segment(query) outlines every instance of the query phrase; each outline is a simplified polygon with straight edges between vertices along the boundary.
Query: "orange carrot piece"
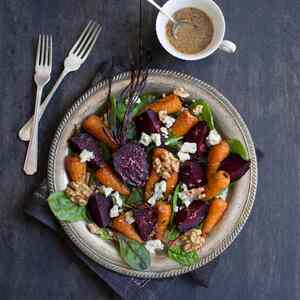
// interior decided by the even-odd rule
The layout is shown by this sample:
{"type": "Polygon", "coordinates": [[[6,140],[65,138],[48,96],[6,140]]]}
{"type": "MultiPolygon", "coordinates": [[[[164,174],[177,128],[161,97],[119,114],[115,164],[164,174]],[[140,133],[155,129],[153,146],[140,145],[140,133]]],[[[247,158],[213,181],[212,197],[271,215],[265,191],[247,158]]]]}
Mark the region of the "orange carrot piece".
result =
{"type": "Polygon", "coordinates": [[[167,184],[165,185],[167,185],[166,190],[166,196],[170,194],[174,189],[175,188],[178,181],[178,173],[174,172],[167,180],[167,184]]]}
{"type": "Polygon", "coordinates": [[[176,136],[179,137],[179,136],[183,136],[194,126],[198,123],[198,118],[196,117],[188,111],[184,111],[180,113],[172,127],[170,129],[171,133],[176,136]]]}
{"type": "Polygon", "coordinates": [[[119,215],[121,216],[117,217],[112,220],[112,228],[114,229],[125,236],[129,239],[134,240],[138,242],[143,243],[143,241],[133,226],[133,225],[127,223],[124,215],[119,215]]]}
{"type": "Polygon", "coordinates": [[[173,94],[171,94],[147,106],[146,109],[150,109],[156,112],[162,111],[166,111],[168,115],[169,114],[175,113],[181,110],[182,108],[182,103],[179,97],[173,94]]]}
{"type": "Polygon", "coordinates": [[[158,217],[157,222],[155,228],[155,238],[161,240],[163,240],[166,230],[171,218],[171,205],[168,203],[164,201],[158,201],[155,206],[157,210],[158,217]]]}
{"type": "Polygon", "coordinates": [[[96,115],[92,115],[88,117],[83,121],[83,128],[89,133],[99,140],[103,142],[108,145],[111,149],[115,150],[117,149],[117,145],[113,139],[109,130],[104,123],[103,118],[96,115]]]}
{"type": "Polygon", "coordinates": [[[65,162],[66,170],[71,181],[84,181],[86,177],[86,163],[83,163],[81,162],[79,157],[74,155],[69,155],[65,158],[65,162]]]}
{"type": "Polygon", "coordinates": [[[154,169],[152,168],[150,172],[150,174],[147,180],[147,184],[146,182],[144,197],[146,201],[147,200],[152,196],[154,189],[155,184],[160,180],[160,176],[156,173],[154,169]]]}
{"type": "Polygon", "coordinates": [[[217,172],[213,174],[209,177],[208,182],[205,186],[204,189],[204,193],[205,195],[204,200],[212,199],[213,198],[220,192],[224,189],[229,186],[230,182],[230,176],[227,172],[223,171],[217,171],[217,172]]]}
{"type": "Polygon", "coordinates": [[[219,168],[222,161],[228,156],[230,152],[230,148],[228,143],[224,140],[221,143],[214,146],[210,149],[208,156],[208,161],[207,176],[208,178],[215,173],[216,173],[219,168]]]}
{"type": "Polygon", "coordinates": [[[117,191],[121,194],[127,196],[129,196],[130,192],[126,185],[123,183],[121,181],[109,165],[105,164],[97,170],[95,174],[100,183],[104,185],[112,188],[113,190],[117,191]]]}
{"type": "Polygon", "coordinates": [[[203,224],[202,231],[204,235],[208,235],[220,220],[224,214],[228,206],[227,202],[220,198],[214,198],[211,203],[209,208],[207,217],[205,219],[203,224]]]}

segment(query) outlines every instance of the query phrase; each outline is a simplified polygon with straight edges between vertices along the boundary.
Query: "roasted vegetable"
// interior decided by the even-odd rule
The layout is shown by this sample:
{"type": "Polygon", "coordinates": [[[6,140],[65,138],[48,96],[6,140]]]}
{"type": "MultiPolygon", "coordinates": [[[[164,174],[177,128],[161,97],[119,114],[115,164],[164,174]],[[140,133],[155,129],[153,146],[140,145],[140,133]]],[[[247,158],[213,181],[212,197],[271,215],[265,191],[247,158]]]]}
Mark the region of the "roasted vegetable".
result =
{"type": "Polygon", "coordinates": [[[186,110],[180,113],[175,122],[170,129],[170,131],[175,137],[183,136],[188,133],[188,131],[198,123],[198,118],[196,117],[188,111],[186,110]]]}
{"type": "Polygon", "coordinates": [[[79,157],[74,155],[69,155],[65,158],[65,162],[66,170],[71,181],[84,181],[86,177],[86,163],[83,163],[81,162],[79,157]]]}
{"type": "Polygon", "coordinates": [[[182,183],[186,184],[189,190],[190,189],[204,186],[206,183],[206,168],[204,164],[200,163],[196,160],[192,159],[187,161],[186,161],[181,165],[180,170],[179,176],[182,183]]]}
{"type": "Polygon", "coordinates": [[[140,133],[144,132],[148,134],[155,133],[160,133],[160,129],[161,125],[160,121],[156,112],[153,111],[148,109],[137,117],[135,119],[135,124],[137,129],[140,133]]]}
{"type": "Polygon", "coordinates": [[[87,208],[92,218],[96,224],[100,227],[105,227],[109,225],[110,221],[109,212],[113,204],[111,197],[105,198],[102,194],[98,193],[94,193],[90,198],[87,205],[87,208]]]}
{"type": "Polygon", "coordinates": [[[195,227],[200,224],[200,223],[205,217],[207,213],[208,204],[204,202],[198,200],[194,200],[189,206],[189,207],[183,209],[178,212],[176,216],[176,222],[177,226],[180,231],[185,232],[195,227]]]}
{"type": "Polygon", "coordinates": [[[103,161],[101,150],[98,141],[93,138],[93,137],[86,133],[80,133],[71,137],[69,141],[71,146],[75,151],[79,153],[84,150],[90,151],[94,154],[94,158],[89,161],[89,164],[99,167],[102,165],[103,161]]]}
{"type": "Polygon", "coordinates": [[[125,182],[136,187],[141,187],[145,186],[148,177],[149,171],[149,165],[147,159],[147,154],[144,147],[140,144],[136,143],[127,143],[117,150],[113,157],[113,161],[114,167],[117,172],[123,180],[125,182]]]}
{"type": "Polygon", "coordinates": [[[105,125],[103,119],[103,117],[100,117],[96,115],[92,115],[88,117],[83,121],[83,128],[90,134],[94,136],[94,137],[108,145],[110,148],[115,150],[117,147],[117,145],[112,136],[109,130],[105,125]]]}
{"type": "Polygon", "coordinates": [[[155,206],[155,207],[157,211],[158,219],[155,228],[155,238],[161,240],[163,240],[164,236],[171,218],[172,211],[171,209],[171,205],[168,203],[164,201],[158,201],[155,206]]]}
{"type": "Polygon", "coordinates": [[[152,196],[154,189],[155,184],[160,180],[160,176],[158,175],[157,174],[153,168],[152,168],[149,176],[146,183],[144,196],[145,198],[145,200],[147,200],[152,196]]]}
{"type": "Polygon", "coordinates": [[[156,210],[152,207],[144,206],[141,207],[133,210],[134,218],[136,223],[136,227],[141,237],[144,241],[151,239],[154,234],[154,229],[157,219],[157,214],[156,210]]]}
{"type": "Polygon", "coordinates": [[[114,190],[117,191],[123,195],[128,196],[129,196],[130,192],[126,185],[123,183],[121,181],[112,169],[108,164],[103,164],[96,172],[95,174],[100,183],[106,186],[110,187],[114,190]]]}
{"type": "Polygon", "coordinates": [[[204,199],[208,200],[214,198],[216,195],[229,186],[230,182],[230,176],[227,172],[223,171],[217,171],[217,172],[211,175],[208,179],[208,183],[205,185],[204,190],[204,195],[205,193],[204,199]]]}
{"type": "Polygon", "coordinates": [[[230,154],[227,158],[223,160],[219,168],[221,170],[223,170],[227,172],[230,176],[231,182],[233,182],[239,179],[240,178],[249,170],[250,166],[250,160],[246,160],[242,159],[239,155],[235,154],[230,154]]]}
{"type": "Polygon", "coordinates": [[[182,103],[178,96],[171,94],[147,106],[147,109],[150,109],[158,113],[160,111],[165,111],[169,114],[175,113],[180,111],[182,108],[182,103]]]}

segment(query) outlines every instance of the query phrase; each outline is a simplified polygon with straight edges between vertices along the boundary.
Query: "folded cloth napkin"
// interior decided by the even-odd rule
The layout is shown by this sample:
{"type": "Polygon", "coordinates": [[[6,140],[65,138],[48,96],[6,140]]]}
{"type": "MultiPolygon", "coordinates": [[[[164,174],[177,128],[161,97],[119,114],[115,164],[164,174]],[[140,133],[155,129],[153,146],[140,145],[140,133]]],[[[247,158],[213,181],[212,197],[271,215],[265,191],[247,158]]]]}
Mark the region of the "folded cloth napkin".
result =
{"type": "MultiPolygon", "coordinates": [[[[28,202],[25,208],[25,213],[52,229],[64,239],[66,243],[79,259],[91,269],[99,278],[103,280],[118,294],[123,298],[127,300],[145,300],[166,298],[166,294],[169,290],[174,296],[178,290],[187,292],[192,289],[204,287],[208,287],[209,281],[218,263],[218,258],[214,260],[205,266],[188,274],[168,279],[144,279],[125,276],[109,270],[101,266],[82,253],[68,238],[62,231],[59,224],[50,211],[46,200],[49,194],[46,179],[40,186],[34,194],[32,200],[28,202]]],[[[107,63],[102,63],[90,86],[93,86],[106,77],[111,71],[111,64],[107,63]]],[[[120,68],[115,67],[114,72],[120,72],[120,68]]],[[[258,151],[258,158],[262,157],[262,152],[258,151]]]]}

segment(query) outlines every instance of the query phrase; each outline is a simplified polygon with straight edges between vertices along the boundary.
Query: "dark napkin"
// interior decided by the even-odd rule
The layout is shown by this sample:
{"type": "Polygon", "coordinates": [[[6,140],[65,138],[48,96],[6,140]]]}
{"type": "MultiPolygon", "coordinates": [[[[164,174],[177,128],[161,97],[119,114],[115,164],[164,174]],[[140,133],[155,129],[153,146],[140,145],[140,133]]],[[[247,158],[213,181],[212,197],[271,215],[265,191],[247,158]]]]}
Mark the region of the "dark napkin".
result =
{"type": "MultiPolygon", "coordinates": [[[[32,200],[28,202],[25,208],[25,213],[47,226],[57,233],[66,243],[73,253],[96,274],[99,278],[103,280],[118,294],[125,299],[131,300],[140,300],[160,299],[166,296],[167,291],[171,291],[175,295],[177,290],[187,290],[204,287],[208,287],[209,281],[218,263],[218,258],[201,268],[188,274],[168,279],[143,279],[125,276],[109,270],[101,266],[83,254],[69,239],[62,231],[59,224],[50,211],[46,201],[49,194],[46,179],[36,191],[33,196],[32,200]]],[[[105,78],[108,74],[112,72],[112,67],[111,63],[102,63],[90,86],[93,86],[105,78]]],[[[113,72],[119,72],[123,69],[119,67],[114,67],[113,72]]],[[[262,157],[262,152],[258,150],[258,158],[262,157]]]]}

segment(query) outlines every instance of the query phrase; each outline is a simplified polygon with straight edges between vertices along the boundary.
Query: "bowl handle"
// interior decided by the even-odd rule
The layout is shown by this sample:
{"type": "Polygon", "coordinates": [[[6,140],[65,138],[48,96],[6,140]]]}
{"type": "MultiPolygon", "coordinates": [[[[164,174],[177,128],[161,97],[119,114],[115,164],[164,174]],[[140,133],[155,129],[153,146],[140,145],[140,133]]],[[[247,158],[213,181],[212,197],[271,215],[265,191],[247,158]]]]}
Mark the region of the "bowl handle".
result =
{"type": "Polygon", "coordinates": [[[233,53],[235,52],[237,48],[236,44],[231,41],[227,40],[223,40],[219,47],[219,49],[225,52],[229,53],[233,53]]]}

